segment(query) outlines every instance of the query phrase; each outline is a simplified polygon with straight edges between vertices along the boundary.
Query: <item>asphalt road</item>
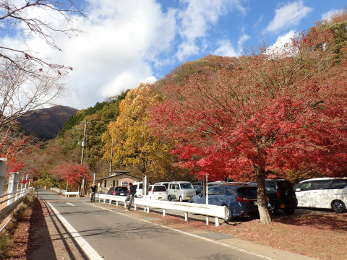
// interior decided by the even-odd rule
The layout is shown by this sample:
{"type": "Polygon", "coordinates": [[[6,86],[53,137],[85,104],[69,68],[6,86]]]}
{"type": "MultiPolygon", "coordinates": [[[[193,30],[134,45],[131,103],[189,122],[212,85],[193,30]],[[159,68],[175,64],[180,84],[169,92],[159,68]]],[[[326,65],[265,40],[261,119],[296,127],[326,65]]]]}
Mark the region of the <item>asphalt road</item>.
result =
{"type": "Polygon", "coordinates": [[[138,219],[124,215],[124,209],[119,207],[115,208],[110,211],[95,207],[85,200],[71,199],[62,197],[51,192],[43,191],[39,193],[39,198],[51,203],[55,208],[91,246],[101,256],[105,259],[136,260],[155,260],[159,259],[168,260],[183,260],[188,259],[211,260],[264,260],[264,258],[236,250],[198,238],[192,237],[154,224],[148,223],[138,219]]]}

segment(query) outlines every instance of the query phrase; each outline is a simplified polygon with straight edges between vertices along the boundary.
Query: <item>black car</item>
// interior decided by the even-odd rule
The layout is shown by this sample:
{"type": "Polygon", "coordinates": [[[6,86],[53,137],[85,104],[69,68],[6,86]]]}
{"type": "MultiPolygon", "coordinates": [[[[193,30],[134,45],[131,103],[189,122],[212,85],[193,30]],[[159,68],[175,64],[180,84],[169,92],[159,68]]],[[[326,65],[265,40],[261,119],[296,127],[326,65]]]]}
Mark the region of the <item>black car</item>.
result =
{"type": "Polygon", "coordinates": [[[277,214],[281,209],[285,214],[290,215],[294,213],[297,207],[298,202],[295,193],[292,183],[287,180],[283,179],[265,179],[265,189],[272,207],[272,213],[277,214]]]}
{"type": "Polygon", "coordinates": [[[123,196],[127,196],[129,192],[127,187],[120,186],[116,187],[114,186],[112,187],[111,187],[107,193],[107,194],[112,195],[123,196]]]}

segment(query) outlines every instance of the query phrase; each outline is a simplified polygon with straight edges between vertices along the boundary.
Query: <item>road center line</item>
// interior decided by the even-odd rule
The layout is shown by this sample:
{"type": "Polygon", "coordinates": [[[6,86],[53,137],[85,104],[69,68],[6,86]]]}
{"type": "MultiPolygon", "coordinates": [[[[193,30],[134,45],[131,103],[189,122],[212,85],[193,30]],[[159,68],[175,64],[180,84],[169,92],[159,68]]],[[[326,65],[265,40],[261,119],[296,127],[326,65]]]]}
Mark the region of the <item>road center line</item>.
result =
{"type": "Polygon", "coordinates": [[[126,214],[120,212],[116,212],[116,211],[92,204],[86,203],[84,201],[84,204],[98,208],[108,211],[112,212],[112,213],[132,218],[136,220],[139,220],[143,222],[162,227],[163,228],[183,234],[192,237],[207,241],[221,246],[227,247],[234,250],[250,255],[251,255],[262,258],[268,260],[276,260],[276,259],[266,256],[251,252],[248,251],[244,249],[234,246],[218,241],[204,237],[194,234],[177,229],[163,225],[156,223],[155,223],[139,218],[126,214]]]}
{"type": "Polygon", "coordinates": [[[71,206],[75,206],[75,205],[69,202],[66,203],[66,204],[71,206]]]}
{"type": "Polygon", "coordinates": [[[67,221],[53,205],[49,202],[46,202],[53,211],[57,217],[65,227],[78,244],[84,252],[90,259],[97,260],[103,260],[104,258],[98,254],[94,248],[85,240],[71,224],[67,221]]]}

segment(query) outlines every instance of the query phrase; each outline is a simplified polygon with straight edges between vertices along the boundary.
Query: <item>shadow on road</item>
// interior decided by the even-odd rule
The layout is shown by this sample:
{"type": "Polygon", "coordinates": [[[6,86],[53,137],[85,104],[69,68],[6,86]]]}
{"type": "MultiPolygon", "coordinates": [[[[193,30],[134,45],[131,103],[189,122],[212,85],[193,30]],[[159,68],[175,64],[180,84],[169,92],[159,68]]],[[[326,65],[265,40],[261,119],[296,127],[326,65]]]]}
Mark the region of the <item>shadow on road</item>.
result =
{"type": "Polygon", "coordinates": [[[50,237],[48,229],[40,202],[35,198],[33,208],[33,213],[30,220],[29,237],[28,245],[27,254],[28,259],[48,259],[53,260],[57,259],[54,250],[50,237]]]}

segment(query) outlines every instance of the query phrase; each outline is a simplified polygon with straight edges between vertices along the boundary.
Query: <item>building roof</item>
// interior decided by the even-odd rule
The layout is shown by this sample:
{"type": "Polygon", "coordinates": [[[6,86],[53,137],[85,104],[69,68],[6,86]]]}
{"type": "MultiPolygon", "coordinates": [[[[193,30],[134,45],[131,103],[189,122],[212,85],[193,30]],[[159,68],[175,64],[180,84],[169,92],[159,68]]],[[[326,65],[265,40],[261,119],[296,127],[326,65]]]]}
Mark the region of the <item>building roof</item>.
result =
{"type": "Polygon", "coordinates": [[[95,181],[101,181],[107,179],[124,175],[131,177],[137,180],[141,180],[141,178],[131,175],[129,171],[125,170],[117,170],[115,171],[108,176],[103,178],[98,179],[95,181]]]}

